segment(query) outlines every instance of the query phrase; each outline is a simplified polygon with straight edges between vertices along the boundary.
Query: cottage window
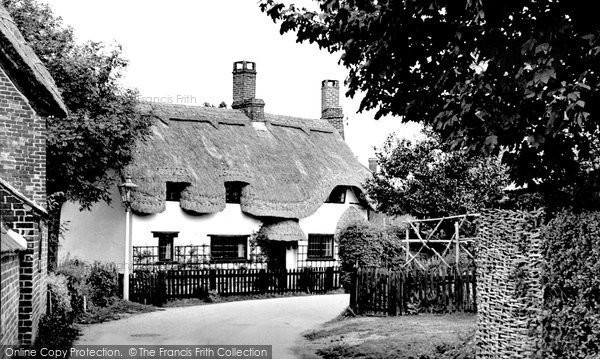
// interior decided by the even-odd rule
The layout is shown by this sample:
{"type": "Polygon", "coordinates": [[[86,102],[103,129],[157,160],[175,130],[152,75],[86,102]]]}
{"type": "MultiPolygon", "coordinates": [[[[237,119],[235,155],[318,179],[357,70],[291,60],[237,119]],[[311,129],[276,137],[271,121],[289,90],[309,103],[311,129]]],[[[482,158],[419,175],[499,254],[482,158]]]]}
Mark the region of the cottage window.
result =
{"type": "Polygon", "coordinates": [[[308,250],[307,257],[310,259],[329,259],[333,258],[334,236],[329,234],[308,234],[308,250]]]}
{"type": "Polygon", "coordinates": [[[338,186],[334,188],[334,189],[326,200],[325,203],[327,203],[344,204],[346,199],[346,194],[347,188],[343,186],[338,186]]]}
{"type": "Polygon", "coordinates": [[[244,184],[243,182],[225,182],[226,196],[226,203],[237,204],[241,203],[241,196],[242,188],[244,184]]]}
{"type": "Polygon", "coordinates": [[[248,236],[233,236],[211,235],[211,259],[221,261],[237,261],[246,260],[247,258],[248,236]]]}
{"type": "Polygon", "coordinates": [[[190,184],[183,182],[167,182],[166,185],[166,201],[172,201],[179,202],[181,199],[181,195],[183,191],[190,184]]]}
{"type": "Polygon", "coordinates": [[[179,232],[152,232],[155,238],[158,238],[158,258],[160,262],[168,262],[173,261],[174,257],[174,240],[178,235],[179,232]]]}

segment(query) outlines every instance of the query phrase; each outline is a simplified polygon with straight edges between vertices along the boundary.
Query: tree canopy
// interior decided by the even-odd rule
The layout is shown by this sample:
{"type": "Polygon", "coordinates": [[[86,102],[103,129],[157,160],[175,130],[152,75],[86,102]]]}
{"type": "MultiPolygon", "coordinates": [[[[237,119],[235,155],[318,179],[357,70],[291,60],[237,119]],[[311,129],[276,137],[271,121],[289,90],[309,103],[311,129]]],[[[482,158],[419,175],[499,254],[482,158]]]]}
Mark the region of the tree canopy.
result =
{"type": "Polygon", "coordinates": [[[127,64],[118,45],[110,46],[97,42],[77,43],[72,29],[64,25],[61,18],[54,15],[48,5],[39,3],[35,0],[2,0],[2,5],[8,10],[24,37],[50,72],[62,94],[63,99],[70,113],[67,119],[49,118],[47,122],[47,187],[50,203],[61,203],[67,199],[79,202],[84,208],[101,200],[110,201],[109,190],[115,179],[109,175],[110,170],[120,171],[130,160],[133,143],[146,133],[149,127],[149,121],[137,111],[137,91],[121,87],[119,80],[127,64]]]}
{"type": "Polygon", "coordinates": [[[493,158],[480,156],[465,156],[462,152],[450,151],[439,139],[436,135],[430,134],[426,138],[417,142],[389,137],[377,154],[379,169],[366,183],[367,194],[377,203],[378,210],[394,215],[402,215],[409,214],[418,218],[434,218],[461,214],[476,213],[481,209],[495,205],[503,196],[503,190],[509,183],[506,167],[493,158]]]}
{"type": "Polygon", "coordinates": [[[281,26],[281,33],[296,32],[298,42],[314,42],[327,51],[341,53],[340,61],[349,71],[346,82],[350,97],[362,92],[361,110],[375,109],[378,117],[386,115],[402,116],[403,121],[416,121],[431,127],[456,149],[493,155],[501,153],[515,183],[543,192],[549,197],[562,193],[579,203],[590,198],[590,188],[598,190],[600,119],[600,18],[590,11],[589,3],[579,0],[423,0],[407,1],[385,0],[318,0],[318,9],[311,10],[281,3],[276,0],[261,0],[260,8],[281,26]]]}

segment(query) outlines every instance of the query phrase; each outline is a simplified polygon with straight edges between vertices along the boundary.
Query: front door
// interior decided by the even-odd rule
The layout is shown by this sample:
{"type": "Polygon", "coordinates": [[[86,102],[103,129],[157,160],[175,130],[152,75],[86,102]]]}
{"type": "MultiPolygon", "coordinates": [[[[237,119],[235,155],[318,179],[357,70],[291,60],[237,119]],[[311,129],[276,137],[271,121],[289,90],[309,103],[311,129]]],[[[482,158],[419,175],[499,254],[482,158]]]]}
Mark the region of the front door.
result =
{"type": "Polygon", "coordinates": [[[286,269],[286,242],[271,241],[270,246],[270,256],[268,266],[270,270],[281,270],[286,269]]]}

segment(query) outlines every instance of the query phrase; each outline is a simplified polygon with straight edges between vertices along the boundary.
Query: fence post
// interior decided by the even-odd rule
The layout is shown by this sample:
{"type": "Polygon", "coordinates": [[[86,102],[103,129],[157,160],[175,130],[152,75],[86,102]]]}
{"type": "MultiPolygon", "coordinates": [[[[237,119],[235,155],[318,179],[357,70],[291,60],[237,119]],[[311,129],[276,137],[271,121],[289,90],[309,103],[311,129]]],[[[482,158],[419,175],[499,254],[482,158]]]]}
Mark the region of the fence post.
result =
{"type": "Polygon", "coordinates": [[[407,225],[405,239],[405,243],[406,249],[405,247],[406,252],[405,257],[405,263],[408,263],[410,258],[409,259],[410,253],[410,245],[409,236],[410,238],[409,232],[410,230],[408,226],[407,225]]]}
{"type": "Polygon", "coordinates": [[[156,305],[158,306],[162,306],[166,301],[166,279],[165,272],[161,271],[159,271],[157,277],[157,295],[156,297],[157,301],[156,305]]]}
{"type": "Polygon", "coordinates": [[[324,292],[331,291],[334,287],[334,268],[332,267],[327,267],[327,268],[325,272],[325,280],[324,287],[325,285],[324,292]]]}
{"type": "Polygon", "coordinates": [[[454,225],[455,229],[456,246],[455,251],[455,265],[457,269],[459,268],[460,258],[460,248],[459,229],[459,225],[458,221],[455,221],[454,225]]]}
{"type": "Polygon", "coordinates": [[[209,272],[209,290],[211,291],[216,290],[217,285],[216,284],[217,281],[216,280],[217,274],[216,269],[211,269],[209,272]]]}
{"type": "Polygon", "coordinates": [[[259,289],[260,293],[264,294],[267,293],[268,289],[268,281],[267,274],[264,268],[259,271],[259,289]]]}

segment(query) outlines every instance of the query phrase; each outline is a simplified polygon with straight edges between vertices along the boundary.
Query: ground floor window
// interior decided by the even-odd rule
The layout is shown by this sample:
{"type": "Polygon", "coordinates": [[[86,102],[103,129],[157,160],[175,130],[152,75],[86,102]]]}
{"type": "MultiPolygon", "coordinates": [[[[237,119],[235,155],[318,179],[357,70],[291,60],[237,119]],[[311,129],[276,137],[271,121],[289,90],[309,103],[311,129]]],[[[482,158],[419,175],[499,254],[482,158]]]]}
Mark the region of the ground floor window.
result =
{"type": "Polygon", "coordinates": [[[334,236],[329,234],[308,234],[308,251],[307,255],[308,259],[333,258],[334,236]]]}
{"type": "Polygon", "coordinates": [[[154,237],[158,239],[158,260],[161,262],[166,262],[173,261],[174,257],[173,255],[174,251],[174,240],[178,235],[179,232],[153,232],[154,237]]]}
{"type": "Polygon", "coordinates": [[[247,260],[248,236],[242,235],[231,236],[217,235],[211,235],[211,259],[223,261],[236,261],[247,260]]]}

